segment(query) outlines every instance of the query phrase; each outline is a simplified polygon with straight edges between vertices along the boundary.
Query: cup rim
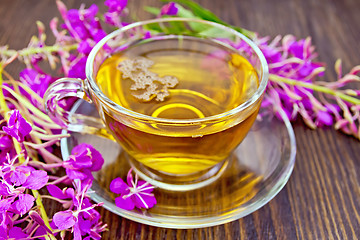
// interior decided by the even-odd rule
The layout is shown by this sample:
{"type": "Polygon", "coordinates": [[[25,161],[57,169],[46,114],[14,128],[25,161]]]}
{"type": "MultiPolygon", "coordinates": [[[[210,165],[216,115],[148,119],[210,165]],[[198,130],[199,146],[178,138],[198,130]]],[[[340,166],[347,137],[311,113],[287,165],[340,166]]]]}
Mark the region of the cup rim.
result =
{"type": "Polygon", "coordinates": [[[173,17],[171,18],[163,18],[141,21],[130,24],[112,32],[99,41],[92,49],[87,59],[85,71],[86,73],[86,77],[85,81],[88,81],[91,89],[94,92],[101,102],[105,103],[105,105],[115,111],[126,115],[130,117],[159,123],[172,124],[197,124],[212,121],[214,121],[236,115],[255,103],[261,97],[265,90],[267,85],[269,72],[267,62],[263,54],[256,44],[248,38],[239,32],[224,25],[209,21],[192,18],[187,18],[173,17]],[[201,118],[187,119],[171,119],[155,117],[136,112],[121,106],[107,97],[100,89],[93,78],[94,71],[93,70],[93,64],[98,51],[105,45],[107,41],[127,30],[140,26],[153,23],[170,22],[175,22],[173,21],[193,22],[197,22],[211,25],[229,32],[235,35],[248,44],[256,54],[260,61],[262,72],[259,86],[253,95],[239,106],[222,113],[201,118]]]}

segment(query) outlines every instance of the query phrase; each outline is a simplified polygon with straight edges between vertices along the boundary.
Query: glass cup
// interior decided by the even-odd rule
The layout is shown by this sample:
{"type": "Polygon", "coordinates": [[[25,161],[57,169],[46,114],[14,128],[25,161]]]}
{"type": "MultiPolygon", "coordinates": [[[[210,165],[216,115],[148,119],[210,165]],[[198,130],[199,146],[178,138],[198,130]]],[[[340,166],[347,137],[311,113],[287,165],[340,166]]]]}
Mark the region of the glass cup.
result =
{"type": "MultiPolygon", "coordinates": [[[[195,189],[206,185],[216,180],[228,165],[231,153],[243,140],[256,118],[268,79],[268,68],[264,56],[255,44],[237,31],[216,23],[195,19],[174,18],[158,19],[133,23],[109,34],[96,44],[88,57],[86,65],[86,79],[61,78],[50,86],[45,95],[45,106],[49,114],[60,124],[70,131],[95,134],[116,140],[127,153],[127,158],[134,170],[144,179],[157,186],[165,189],[183,191],[195,189]],[[251,91],[241,85],[243,102],[231,109],[205,117],[198,109],[206,106],[215,101],[211,96],[204,96],[198,108],[193,107],[191,102],[187,104],[175,104],[180,118],[165,118],[161,115],[169,107],[157,107],[151,116],[127,108],[109,98],[108,89],[101,89],[97,80],[97,76],[104,61],[115,54],[122,54],[138,47],[142,47],[150,52],[153,45],[165,49],[189,49],[194,52],[200,50],[209,53],[204,58],[204,64],[211,62],[211,56],[217,59],[236,55],[250,63],[256,74],[256,79],[248,78],[246,83],[257,86],[251,91]],[[62,100],[70,97],[78,97],[92,103],[96,108],[100,118],[76,114],[65,110],[60,107],[62,100]],[[196,117],[192,118],[181,118],[182,111],[192,111],[196,117]]],[[[216,70],[217,65],[210,65],[205,71],[216,70]]],[[[170,89],[170,98],[176,91],[170,89]]],[[[231,88],[225,84],[223,88],[231,88]]]]}

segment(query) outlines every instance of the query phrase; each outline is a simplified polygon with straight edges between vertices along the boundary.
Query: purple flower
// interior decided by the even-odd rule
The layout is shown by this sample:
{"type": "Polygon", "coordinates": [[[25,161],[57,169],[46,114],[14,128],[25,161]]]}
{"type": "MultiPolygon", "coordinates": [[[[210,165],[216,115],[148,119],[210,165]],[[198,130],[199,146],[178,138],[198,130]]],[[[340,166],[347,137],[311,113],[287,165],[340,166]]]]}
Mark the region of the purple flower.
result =
{"type": "Polygon", "coordinates": [[[19,227],[18,227],[15,226],[10,229],[9,230],[9,238],[14,239],[28,239],[29,235],[23,232],[23,230],[19,227]]]}
{"type": "Polygon", "coordinates": [[[32,195],[26,194],[21,194],[18,196],[18,200],[13,203],[12,206],[12,207],[15,212],[16,213],[22,215],[28,212],[32,207],[34,203],[35,199],[32,195]]]}
{"type": "Polygon", "coordinates": [[[48,176],[46,171],[40,170],[35,170],[34,172],[33,170],[27,178],[25,182],[22,186],[29,189],[38,190],[45,186],[49,179],[49,176],[48,176]]]}
{"type": "Polygon", "coordinates": [[[58,228],[59,230],[63,230],[68,229],[74,226],[76,222],[76,218],[71,210],[67,210],[65,211],[61,211],[54,214],[53,219],[53,220],[55,224],[58,228]]]}
{"type": "Polygon", "coordinates": [[[71,64],[68,73],[68,77],[75,78],[79,78],[84,79],[86,78],[85,69],[87,57],[83,57],[79,59],[75,59],[71,64]]]}
{"type": "Polygon", "coordinates": [[[298,41],[294,41],[290,44],[288,48],[288,52],[292,54],[293,55],[298,58],[303,59],[305,58],[304,49],[304,45],[305,41],[306,40],[302,39],[298,41]]]}
{"type": "Polygon", "coordinates": [[[2,163],[6,161],[8,155],[12,156],[15,150],[13,147],[13,142],[11,137],[7,134],[4,134],[0,135],[0,163],[2,163]]]}
{"type": "Polygon", "coordinates": [[[99,239],[102,237],[99,233],[105,230],[105,228],[101,221],[99,221],[100,219],[100,215],[95,209],[91,208],[90,210],[80,212],[78,219],[78,227],[80,227],[76,230],[83,236],[88,234],[90,236],[95,239],[99,239]]]}
{"type": "Polygon", "coordinates": [[[8,136],[10,135],[0,135],[0,150],[2,151],[6,151],[12,148],[13,147],[13,143],[10,137],[8,136]]]}
{"type": "Polygon", "coordinates": [[[91,51],[92,50],[91,41],[88,40],[80,42],[79,46],[78,47],[78,51],[81,53],[88,55],[91,51]]]}
{"type": "MultiPolygon", "coordinates": [[[[311,44],[310,38],[298,40],[294,37],[289,35],[282,38],[278,36],[272,42],[268,42],[269,37],[261,38],[256,37],[253,39],[257,44],[267,60],[270,74],[270,80],[276,81],[269,81],[267,90],[264,99],[265,105],[272,108],[276,116],[280,116],[278,111],[283,110],[290,120],[295,120],[300,115],[306,124],[312,128],[319,126],[325,126],[332,125],[333,121],[333,116],[329,113],[333,111],[326,111],[326,107],[318,100],[313,95],[314,90],[304,87],[288,85],[285,83],[278,83],[277,79],[287,79],[308,83],[312,83],[314,77],[322,75],[323,69],[321,64],[313,61],[317,54],[314,52],[314,48],[311,44]]],[[[244,52],[248,51],[248,47],[240,45],[237,47],[244,52]]]]}
{"type": "MultiPolygon", "coordinates": [[[[0,213],[4,213],[10,209],[12,203],[14,202],[15,198],[16,197],[12,197],[8,198],[5,198],[0,200],[0,213]]],[[[0,194],[2,195],[1,192],[0,194]]]]}
{"type": "Polygon", "coordinates": [[[116,178],[111,182],[110,186],[110,190],[115,193],[121,195],[115,199],[115,205],[126,210],[132,210],[136,207],[140,209],[141,208],[145,208],[147,209],[153,207],[157,203],[154,195],[152,192],[154,187],[147,182],[146,181],[138,180],[138,176],[139,175],[135,174],[135,182],[133,179],[132,173],[132,169],[130,169],[127,176],[127,184],[120,178],[116,178]]]}
{"type": "Polygon", "coordinates": [[[104,36],[105,32],[102,29],[99,21],[96,16],[98,11],[98,7],[94,4],[87,9],[81,9],[79,10],[75,9],[71,9],[64,13],[62,15],[65,23],[63,27],[68,30],[71,36],[75,38],[78,42],[85,41],[91,39],[96,39],[96,42],[100,40],[99,35],[104,36]]]}
{"type": "MultiPolygon", "coordinates": [[[[12,213],[4,212],[2,213],[0,213],[0,239],[8,239],[8,234],[10,231],[12,236],[14,232],[16,233],[15,229],[12,230],[12,229],[14,225],[13,218],[12,220],[13,215],[12,213]]],[[[20,233],[19,235],[21,235],[20,233]]]]}
{"type": "Polygon", "coordinates": [[[104,4],[109,7],[109,11],[104,14],[104,18],[105,22],[113,26],[120,27],[124,25],[121,21],[120,17],[123,15],[124,11],[125,8],[127,4],[127,0],[106,0],[104,4]]]}
{"type": "Polygon", "coordinates": [[[88,144],[82,143],[75,147],[72,151],[72,155],[65,161],[64,161],[63,165],[66,169],[66,172],[70,179],[78,179],[83,180],[88,178],[91,179],[93,178],[91,174],[92,171],[96,171],[100,170],[104,162],[104,160],[99,152],[95,148],[88,144]]]}
{"type": "Polygon", "coordinates": [[[328,112],[322,111],[318,111],[316,116],[316,120],[315,124],[319,127],[326,126],[332,126],[334,121],[333,122],[333,117],[328,112]]]}
{"type": "Polygon", "coordinates": [[[18,214],[23,215],[29,211],[32,207],[35,199],[32,195],[24,194],[26,189],[33,189],[37,190],[43,187],[47,183],[49,178],[46,171],[40,170],[35,170],[34,168],[24,165],[18,165],[17,158],[18,160],[19,154],[13,158],[8,157],[6,162],[3,163],[0,167],[0,195],[4,198],[0,204],[0,212],[4,212],[9,211],[18,214]],[[11,207],[8,205],[11,204],[11,207]]]}
{"type": "Polygon", "coordinates": [[[176,15],[178,12],[178,8],[174,2],[171,2],[165,5],[161,8],[160,16],[167,15],[176,15]]]}
{"type": "Polygon", "coordinates": [[[79,201],[76,196],[75,194],[75,190],[72,188],[65,188],[61,190],[60,188],[54,185],[48,185],[47,188],[48,192],[49,190],[50,195],[60,200],[58,201],[61,202],[64,208],[71,208],[75,205],[74,202],[75,202],[77,206],[79,201]]]}
{"type": "Polygon", "coordinates": [[[52,196],[58,198],[58,199],[62,199],[73,198],[74,196],[74,189],[72,188],[65,188],[62,190],[58,187],[55,185],[49,185],[48,184],[47,189],[52,196]]]}
{"type": "Polygon", "coordinates": [[[15,186],[19,186],[25,183],[27,179],[27,177],[24,172],[20,171],[13,171],[12,173],[11,171],[10,178],[10,183],[11,181],[14,185],[15,186]]]}
{"type": "Polygon", "coordinates": [[[0,165],[0,175],[10,186],[10,182],[13,186],[19,186],[23,185],[26,181],[29,176],[30,178],[30,172],[35,171],[35,169],[31,167],[23,165],[17,165],[16,167],[17,160],[20,155],[16,155],[15,157],[11,158],[10,155],[7,155],[7,161],[3,163],[1,167],[0,165]]]}
{"type": "Polygon", "coordinates": [[[31,88],[31,89],[41,97],[43,97],[49,85],[53,80],[53,78],[49,75],[44,74],[30,68],[25,68],[27,69],[22,70],[19,75],[20,77],[20,81],[31,88]]]}
{"type": "Polygon", "coordinates": [[[37,223],[40,227],[41,228],[44,230],[44,233],[49,233],[51,234],[52,232],[46,225],[44,221],[41,217],[36,211],[33,210],[29,212],[29,215],[32,220],[37,223]]]}
{"type": "Polygon", "coordinates": [[[102,28],[99,20],[96,16],[98,12],[98,7],[94,4],[87,9],[84,8],[67,10],[64,4],[57,0],[57,4],[64,21],[63,28],[67,29],[70,36],[66,36],[56,29],[57,21],[51,21],[51,28],[57,38],[57,41],[63,42],[64,41],[69,42],[74,40],[79,44],[78,51],[79,54],[75,57],[71,54],[66,57],[60,54],[61,60],[67,64],[63,64],[64,75],[68,77],[86,79],[85,71],[86,61],[87,57],[94,45],[107,35],[106,33],[102,28]]]}
{"type": "Polygon", "coordinates": [[[96,4],[92,4],[88,9],[84,9],[81,15],[82,15],[81,18],[88,22],[92,22],[95,18],[98,11],[98,6],[96,4]]]}
{"type": "Polygon", "coordinates": [[[25,137],[31,132],[32,128],[30,124],[23,118],[19,111],[20,110],[13,110],[10,117],[7,125],[2,128],[6,133],[13,137],[19,142],[23,142],[25,137]]]}
{"type": "Polygon", "coordinates": [[[90,37],[91,37],[88,32],[86,27],[83,21],[86,19],[81,19],[79,10],[75,9],[70,9],[67,13],[67,18],[70,24],[70,26],[66,26],[68,29],[71,35],[79,37],[81,40],[85,40],[90,37]]]}
{"type": "Polygon", "coordinates": [[[81,239],[85,236],[92,237],[93,239],[97,239],[101,238],[100,233],[106,229],[106,224],[104,225],[100,220],[100,215],[94,208],[103,204],[91,204],[86,194],[91,184],[91,180],[87,179],[84,183],[75,182],[75,195],[71,196],[67,195],[65,190],[61,191],[58,187],[48,187],[50,193],[61,198],[66,198],[71,197],[72,204],[68,206],[68,210],[57,212],[53,217],[53,221],[57,228],[61,230],[71,229],[73,233],[75,239],[81,239]]]}
{"type": "MultiPolygon", "coordinates": [[[[99,27],[100,28],[90,28],[89,31],[91,33],[92,37],[95,42],[98,42],[107,35],[105,31],[104,31],[99,27]]],[[[100,26],[100,24],[98,25],[100,26]]]]}
{"type": "Polygon", "coordinates": [[[112,13],[115,12],[119,14],[124,10],[127,5],[128,0],[106,0],[104,3],[105,5],[109,7],[109,8],[108,12],[112,13]]]}

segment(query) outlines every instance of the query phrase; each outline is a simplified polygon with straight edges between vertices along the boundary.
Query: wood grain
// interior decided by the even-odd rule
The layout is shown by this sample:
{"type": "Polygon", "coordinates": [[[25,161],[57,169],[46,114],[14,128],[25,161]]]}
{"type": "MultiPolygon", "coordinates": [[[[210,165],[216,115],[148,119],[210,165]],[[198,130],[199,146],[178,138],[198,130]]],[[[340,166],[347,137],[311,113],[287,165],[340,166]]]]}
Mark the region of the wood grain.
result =
{"type": "MultiPolygon", "coordinates": [[[[332,129],[310,130],[299,120],[293,124],[297,142],[297,158],[294,172],[285,188],[268,204],[259,210],[248,216],[233,222],[215,227],[190,230],[178,230],[152,227],[127,220],[111,213],[104,209],[100,209],[103,221],[109,224],[109,231],[102,235],[104,239],[269,239],[358,239],[360,235],[360,154],[359,141],[332,129]]],[[[225,1],[199,0],[197,2],[210,9],[224,20],[236,25],[259,32],[261,36],[268,35],[272,37],[278,35],[293,34],[299,38],[311,36],[319,54],[318,60],[326,63],[329,69],[323,78],[327,81],[335,81],[335,73],[332,67],[338,57],[342,59],[344,72],[348,72],[352,66],[360,64],[360,33],[359,29],[360,19],[360,1],[356,0],[272,0],[229,0],[225,1]]],[[[22,0],[0,0],[0,45],[9,44],[11,48],[18,49],[25,47],[32,35],[36,34],[36,19],[48,24],[52,17],[59,16],[54,1],[22,0]]],[[[148,19],[150,15],[143,12],[142,7],[146,5],[161,6],[158,0],[129,0],[129,8],[132,14],[139,19],[148,19]]],[[[64,1],[69,8],[79,8],[80,0],[64,1]]],[[[60,209],[58,205],[45,202],[52,211],[60,209]]],[[[16,74],[23,66],[11,66],[11,72],[16,74]]],[[[101,0],[92,1],[99,4],[101,10],[105,9],[101,0]]],[[[48,29],[49,36],[48,43],[53,42],[48,29]]]]}

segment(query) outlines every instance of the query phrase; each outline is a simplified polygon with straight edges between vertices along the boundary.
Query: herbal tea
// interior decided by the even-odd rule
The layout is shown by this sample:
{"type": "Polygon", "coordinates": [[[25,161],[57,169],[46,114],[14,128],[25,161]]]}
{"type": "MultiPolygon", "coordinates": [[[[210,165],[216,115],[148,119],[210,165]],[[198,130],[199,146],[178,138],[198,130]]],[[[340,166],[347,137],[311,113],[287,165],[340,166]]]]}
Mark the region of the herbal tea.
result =
{"type": "MultiPolygon", "coordinates": [[[[96,79],[98,85],[103,93],[110,99],[121,106],[135,112],[158,118],[178,120],[183,119],[198,119],[223,113],[235,108],[248,99],[257,90],[259,82],[257,73],[251,64],[241,55],[217,42],[189,37],[177,38],[168,38],[161,40],[149,40],[145,43],[130,46],[125,50],[106,59],[100,67],[96,79]]],[[[259,108],[259,103],[242,122],[234,124],[225,121],[214,124],[214,128],[200,135],[192,134],[180,130],[176,132],[162,129],[154,124],[145,124],[134,127],[129,127],[126,121],[116,120],[105,109],[103,117],[108,129],[117,140],[134,159],[155,170],[170,174],[183,175],[205,170],[224,160],[230,153],[244,138],[255,119],[259,108]]]]}

